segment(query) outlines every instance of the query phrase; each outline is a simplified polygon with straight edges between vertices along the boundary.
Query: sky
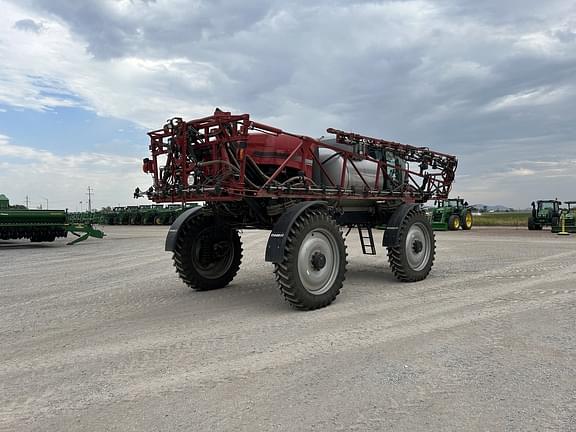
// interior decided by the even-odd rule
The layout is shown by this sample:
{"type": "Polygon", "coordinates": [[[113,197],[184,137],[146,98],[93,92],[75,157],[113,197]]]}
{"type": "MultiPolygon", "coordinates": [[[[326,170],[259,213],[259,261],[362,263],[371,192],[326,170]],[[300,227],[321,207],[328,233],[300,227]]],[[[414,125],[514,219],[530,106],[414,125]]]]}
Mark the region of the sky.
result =
{"type": "Polygon", "coordinates": [[[27,196],[31,207],[85,209],[88,187],[94,188],[93,207],[149,203],[144,199],[135,202],[131,195],[136,185],[145,190],[152,182],[141,170],[141,160],[148,155],[147,131],[161,127],[168,118],[179,116],[188,119],[210,115],[216,106],[237,113],[250,113],[252,118],[295,133],[321,137],[328,126],[420,146],[455,155],[460,160],[453,192],[471,203],[498,204],[525,209],[534,198],[576,199],[576,2],[569,0],[409,0],[405,1],[323,0],[49,0],[0,0],[3,18],[0,22],[0,190],[15,204],[24,204],[27,196]]]}

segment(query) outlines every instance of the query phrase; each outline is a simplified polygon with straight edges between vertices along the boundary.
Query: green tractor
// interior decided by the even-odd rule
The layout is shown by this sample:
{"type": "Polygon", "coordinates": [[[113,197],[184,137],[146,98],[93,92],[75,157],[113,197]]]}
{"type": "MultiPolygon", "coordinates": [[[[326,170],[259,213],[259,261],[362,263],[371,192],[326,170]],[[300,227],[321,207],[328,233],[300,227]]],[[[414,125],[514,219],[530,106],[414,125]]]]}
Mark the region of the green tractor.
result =
{"type": "Polygon", "coordinates": [[[540,200],[531,203],[532,209],[532,213],[528,220],[528,230],[541,230],[545,226],[556,226],[559,224],[561,211],[560,207],[562,202],[555,200],[540,200]]]}
{"type": "Polygon", "coordinates": [[[125,219],[126,219],[126,207],[114,207],[113,210],[113,217],[110,218],[110,224],[113,225],[119,225],[123,224],[125,219]]]}
{"type": "Polygon", "coordinates": [[[564,232],[572,233],[576,233],[576,201],[565,201],[564,203],[567,207],[561,210],[561,215],[558,220],[558,224],[552,224],[551,227],[553,233],[564,232]]]}
{"type": "Polygon", "coordinates": [[[155,224],[156,219],[159,214],[163,209],[163,205],[141,205],[140,207],[142,214],[142,225],[150,225],[155,224]]]}
{"type": "MultiPolygon", "coordinates": [[[[174,221],[173,214],[174,209],[170,209],[168,205],[167,207],[158,208],[156,214],[154,218],[154,224],[157,225],[167,225],[174,221]]],[[[178,205],[176,206],[179,208],[182,206],[178,205]]]]}
{"type": "Polygon", "coordinates": [[[454,230],[461,228],[464,230],[470,230],[473,225],[472,211],[467,202],[460,198],[455,199],[449,199],[442,201],[437,201],[431,217],[432,224],[432,228],[437,231],[454,230]]]}
{"type": "Polygon", "coordinates": [[[140,215],[138,206],[127,206],[122,220],[122,224],[125,225],[138,225],[140,224],[141,214],[140,215]]]}

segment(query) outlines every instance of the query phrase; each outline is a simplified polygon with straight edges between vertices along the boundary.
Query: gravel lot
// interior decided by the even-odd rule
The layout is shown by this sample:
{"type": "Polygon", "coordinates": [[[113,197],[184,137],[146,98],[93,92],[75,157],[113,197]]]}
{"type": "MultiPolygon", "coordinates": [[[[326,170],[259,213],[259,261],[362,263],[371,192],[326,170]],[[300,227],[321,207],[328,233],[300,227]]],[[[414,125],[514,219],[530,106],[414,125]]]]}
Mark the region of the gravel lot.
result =
{"type": "Polygon", "coordinates": [[[263,261],[267,232],[243,232],[245,255],[241,272],[228,288],[210,292],[192,292],[180,282],[162,245],[167,227],[105,227],[108,237],[68,247],[63,239],[51,244],[0,241],[0,429],[55,431],[73,430],[162,431],[287,431],[480,430],[485,431],[576,430],[576,236],[560,237],[546,232],[506,229],[475,229],[470,232],[437,233],[437,259],[429,279],[413,285],[394,281],[384,254],[362,257],[357,238],[349,237],[349,268],[343,292],[331,307],[311,312],[295,312],[282,300],[273,280],[272,265],[263,261]]]}

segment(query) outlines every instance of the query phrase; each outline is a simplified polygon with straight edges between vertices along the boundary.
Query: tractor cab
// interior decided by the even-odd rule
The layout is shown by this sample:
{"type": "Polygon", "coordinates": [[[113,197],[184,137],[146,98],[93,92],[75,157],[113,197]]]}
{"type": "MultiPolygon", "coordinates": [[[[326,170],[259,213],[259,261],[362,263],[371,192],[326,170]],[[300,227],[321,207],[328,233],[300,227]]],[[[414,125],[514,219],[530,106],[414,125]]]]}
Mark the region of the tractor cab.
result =
{"type": "Polygon", "coordinates": [[[529,230],[540,230],[545,226],[549,226],[558,225],[561,212],[560,206],[563,204],[558,200],[540,200],[531,203],[532,209],[532,213],[528,220],[528,226],[529,230]]]}
{"type": "Polygon", "coordinates": [[[468,203],[463,200],[464,199],[458,198],[456,199],[450,199],[438,201],[436,201],[436,206],[439,208],[448,207],[452,208],[461,209],[465,207],[468,207],[468,203]]]}
{"type": "MultiPolygon", "coordinates": [[[[560,208],[561,202],[556,200],[539,200],[536,204],[532,202],[533,211],[535,208],[537,217],[544,218],[549,217],[551,218],[552,216],[560,213],[560,208]]],[[[534,216],[534,210],[533,213],[534,216]]]]}

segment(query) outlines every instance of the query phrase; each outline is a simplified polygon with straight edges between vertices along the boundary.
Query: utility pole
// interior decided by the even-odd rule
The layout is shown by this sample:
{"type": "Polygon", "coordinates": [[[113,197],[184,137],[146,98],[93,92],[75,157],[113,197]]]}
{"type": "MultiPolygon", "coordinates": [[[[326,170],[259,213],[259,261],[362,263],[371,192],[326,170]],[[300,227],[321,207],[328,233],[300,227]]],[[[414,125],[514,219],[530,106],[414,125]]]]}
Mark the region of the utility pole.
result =
{"type": "Polygon", "coordinates": [[[26,202],[25,200],[26,204],[26,208],[29,208],[29,198],[27,194],[26,196],[26,202]]]}
{"type": "Polygon", "coordinates": [[[87,192],[88,198],[88,212],[91,213],[91,199],[94,192],[94,191],[89,185],[88,187],[88,194],[87,192]]]}
{"type": "Polygon", "coordinates": [[[48,198],[43,197],[43,200],[47,201],[46,202],[46,210],[50,209],[49,208],[49,203],[48,198]]]}

